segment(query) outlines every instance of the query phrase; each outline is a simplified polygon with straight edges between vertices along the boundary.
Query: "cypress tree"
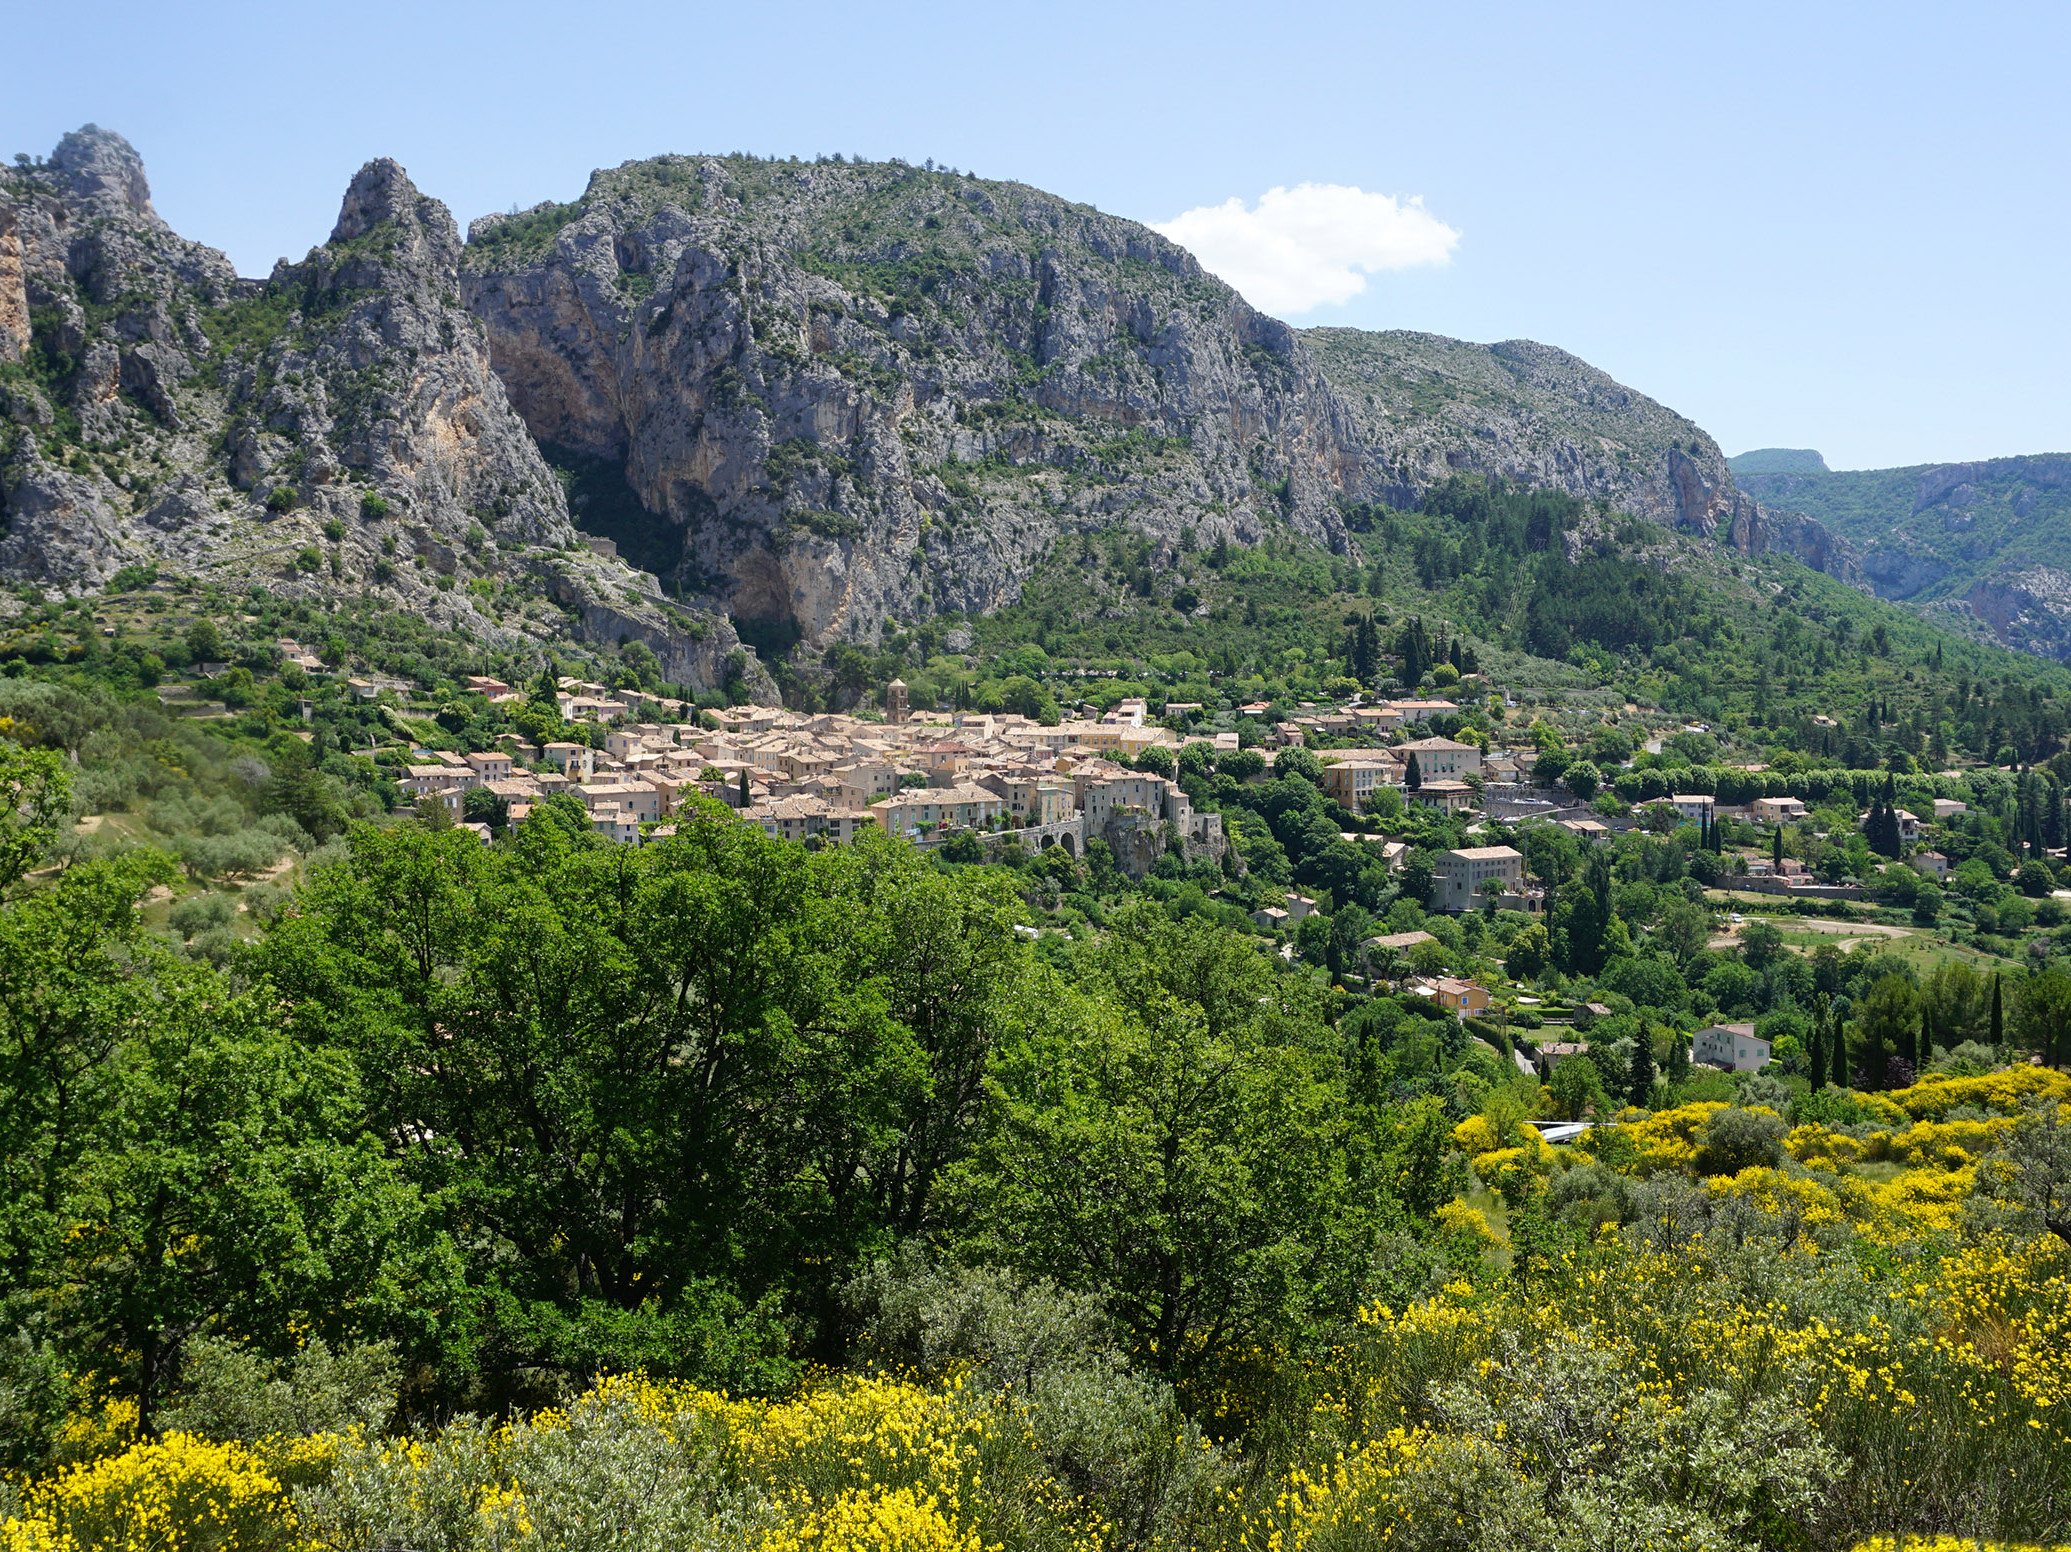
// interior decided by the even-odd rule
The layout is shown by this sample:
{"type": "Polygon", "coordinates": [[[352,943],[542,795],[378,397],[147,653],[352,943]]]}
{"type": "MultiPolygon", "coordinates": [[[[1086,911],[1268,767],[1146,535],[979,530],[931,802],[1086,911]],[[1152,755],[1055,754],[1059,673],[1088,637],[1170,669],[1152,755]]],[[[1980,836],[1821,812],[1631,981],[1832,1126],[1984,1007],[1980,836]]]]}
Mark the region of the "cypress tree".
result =
{"type": "Polygon", "coordinates": [[[1845,1026],[1838,1012],[1832,1020],[1830,1051],[1832,1081],[1839,1087],[1848,1087],[1850,1076],[1848,1066],[1845,1026]]]}
{"type": "Polygon", "coordinates": [[[1775,869],[1780,873],[1784,853],[1783,828],[1780,820],[1773,833],[1772,840],[1772,863],[1775,869]]]}
{"type": "Polygon", "coordinates": [[[1928,1011],[1923,1004],[1919,1030],[1916,1043],[1916,1066],[1923,1066],[1933,1059],[1933,1045],[1928,1011]]]}
{"type": "Polygon", "coordinates": [[[741,807],[746,808],[750,803],[750,784],[747,769],[743,768],[739,773],[739,795],[741,807]]]}
{"type": "Polygon", "coordinates": [[[1827,1039],[1827,1028],[1829,1012],[1829,998],[1822,992],[1816,997],[1809,1051],[1809,1081],[1814,1092],[1821,1089],[1827,1084],[1830,1061],[1827,1039]]]}
{"type": "Polygon", "coordinates": [[[1421,788],[1423,781],[1419,760],[1416,752],[1411,752],[1406,763],[1404,781],[1405,789],[1413,793],[1421,788]]]}
{"type": "Polygon", "coordinates": [[[1636,1045],[1630,1068],[1629,1099],[1633,1106],[1645,1108],[1649,1103],[1656,1076],[1656,1066],[1653,1054],[1651,1030],[1643,1024],[1636,1045]]]}
{"type": "Polygon", "coordinates": [[[1993,981],[1993,994],[1990,1018],[1990,1031],[1991,1043],[1995,1050],[2004,1044],[2004,1027],[2001,978],[1996,972],[1993,981]]]}

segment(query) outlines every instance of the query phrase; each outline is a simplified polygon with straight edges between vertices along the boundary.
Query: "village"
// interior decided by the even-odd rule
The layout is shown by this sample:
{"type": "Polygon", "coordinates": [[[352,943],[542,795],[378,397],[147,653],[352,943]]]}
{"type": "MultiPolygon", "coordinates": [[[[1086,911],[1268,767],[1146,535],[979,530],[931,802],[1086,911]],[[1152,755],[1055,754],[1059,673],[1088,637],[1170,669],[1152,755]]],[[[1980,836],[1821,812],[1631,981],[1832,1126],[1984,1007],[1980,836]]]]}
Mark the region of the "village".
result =
{"type": "MultiPolygon", "coordinates": [[[[682,703],[565,678],[556,699],[570,727],[602,726],[601,744],[570,740],[535,745],[512,733],[489,752],[416,751],[399,784],[415,803],[436,805],[489,839],[488,822],[468,819],[470,792],[487,792],[507,822],[521,822],[541,799],[564,791],[582,803],[598,832],[625,845],[669,838],[679,804],[693,793],[721,801],[774,837],[841,845],[868,827],[928,849],[966,833],[994,849],[1012,837],[1029,850],[1055,845],[1078,857],[1093,838],[1106,842],[1126,874],[1139,876],[1170,846],[1187,859],[1220,860],[1227,849],[1220,814],[1197,811],[1171,771],[1173,758],[1191,741],[1224,755],[1239,748],[1237,732],[1183,735],[1152,720],[1145,700],[1124,700],[1099,718],[1044,724],[1016,714],[913,712],[903,682],[888,684],[882,721],[841,713],[809,714],[756,705],[705,711],[686,721],[682,703]]],[[[1281,721],[1259,753],[1267,771],[1281,748],[1301,747],[1312,733],[1374,743],[1324,755],[1325,790],[1354,814],[1382,787],[1404,790],[1409,800],[1444,815],[1485,811],[1494,819],[1553,816],[1585,835],[1610,832],[1589,809],[1557,810],[1526,783],[1534,749],[1492,750],[1442,737],[1413,735],[1419,723],[1460,710],[1447,700],[1402,700],[1306,714],[1281,721]]],[[[1495,858],[1460,852],[1459,873],[1446,873],[1448,896],[1457,909],[1475,905],[1490,878],[1509,884],[1501,905],[1536,912],[1539,898],[1495,858]]],[[[479,676],[468,687],[495,703],[524,701],[521,691],[479,676]]],[[[379,692],[377,682],[353,680],[354,693],[379,692]]]]}
{"type": "MultiPolygon", "coordinates": [[[[577,800],[600,835],[629,846],[670,839],[683,803],[693,795],[720,801],[774,838],[837,846],[870,829],[961,861],[996,858],[1011,841],[1025,854],[1056,846],[1075,859],[1101,841],[1127,876],[1140,879],[1165,852],[1241,870],[1217,812],[1197,810],[1173,772],[1190,742],[1226,758],[1240,747],[1237,732],[1177,732],[1191,707],[1166,707],[1162,724],[1142,699],[1125,699],[1100,716],[1045,725],[1022,715],[913,710],[902,681],[885,686],[883,717],[806,713],[755,705],[697,711],[677,702],[564,677],[556,707],[575,739],[535,745],[509,734],[490,752],[418,751],[401,784],[417,805],[491,838],[481,811],[515,824],[557,792],[577,800]]],[[[1727,805],[1711,794],[1671,792],[1644,810],[1613,802],[1586,803],[1561,786],[1533,782],[1536,746],[1504,747],[1431,735],[1422,725],[1461,710],[1448,699],[1410,699],[1301,710],[1275,723],[1257,752],[1262,781],[1283,751],[1316,742],[1326,795],[1369,827],[1347,834],[1395,873],[1413,848],[1370,819],[1381,809],[1454,817],[1470,843],[1494,821],[1508,838],[1542,822],[1596,846],[1637,825],[1695,825],[1702,836],[1739,823],[1773,836],[1808,817],[1803,799],[1771,796],[1727,805]]],[[[1431,911],[1452,915],[1487,909],[1542,919],[1548,894],[1515,844],[1468,844],[1431,852],[1431,911]]],[[[1362,959],[1462,1022],[1505,1015],[1490,987],[1443,972],[1426,931],[1379,934],[1362,944],[1362,959]]],[[[1731,859],[1733,889],[1814,901],[1864,899],[1860,884],[1823,882],[1781,849],[1745,848],[1731,859]]],[[[1699,1029],[1689,1045],[1692,1061],[1733,1071],[1761,1071],[1771,1055],[1751,1023],[1699,1029]]],[[[1300,923],[1320,908],[1312,896],[1293,890],[1250,913],[1253,927],[1292,959],[1300,923]]],[[[1927,828],[1964,810],[1962,801],[1936,799],[1932,815],[1894,814],[1913,867],[1929,879],[1947,875],[1948,859],[1919,845],[1927,828]]],[[[1585,1045],[1554,1040],[1514,1047],[1514,1060],[1546,1073],[1585,1045]]],[[[494,702],[524,701],[522,691],[479,677],[469,688],[494,702]]]]}

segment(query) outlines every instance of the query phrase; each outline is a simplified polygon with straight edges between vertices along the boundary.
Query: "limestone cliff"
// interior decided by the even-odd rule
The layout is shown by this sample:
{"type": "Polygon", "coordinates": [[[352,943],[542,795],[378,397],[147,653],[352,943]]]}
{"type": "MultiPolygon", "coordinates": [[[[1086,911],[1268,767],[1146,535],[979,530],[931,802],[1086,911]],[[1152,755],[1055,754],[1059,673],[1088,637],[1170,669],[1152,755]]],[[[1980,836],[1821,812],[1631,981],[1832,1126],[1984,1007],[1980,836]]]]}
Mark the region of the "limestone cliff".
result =
{"type": "Polygon", "coordinates": [[[1376,498],[1407,506],[1453,474],[1475,474],[1604,501],[1683,531],[1719,536],[1746,555],[1776,550],[1846,581],[1860,581],[1860,563],[1851,546],[1801,514],[1773,512],[1740,490],[1717,443],[1694,423],[1569,353],[1525,339],[1483,345],[1415,332],[1320,328],[1301,334],[1354,424],[1367,461],[1367,483],[1376,498]]]}
{"type": "Polygon", "coordinates": [[[1292,329],[1255,311],[1181,249],[1146,229],[1030,188],[904,165],[669,157],[596,173],[579,201],[473,223],[463,279],[513,403],[543,444],[616,465],[654,522],[647,552],[671,580],[781,639],[873,638],[887,618],[990,609],[1013,598],[1038,557],[1062,534],[1125,523],[1170,541],[1252,540],[1283,522],[1325,544],[1343,543],[1338,501],[1360,483],[1359,454],[1335,396],[1292,329]]]}
{"type": "Polygon", "coordinates": [[[1813,466],[1748,472],[1740,482],[1772,506],[1796,511],[1863,547],[1865,573],[1879,596],[1979,621],[2007,646],[2062,660],[2071,659],[2071,456],[2042,454],[1970,462],[1873,470],[1828,470],[1820,459],[1813,466]]]}
{"type": "Polygon", "coordinates": [[[262,282],[239,280],[222,253],[178,236],[153,210],[142,161],[123,137],[90,126],[66,137],[48,160],[0,172],[0,578],[66,588],[97,586],[122,566],[142,563],[291,596],[379,595],[442,624],[498,639],[563,635],[573,627],[649,639],[673,679],[716,684],[736,643],[724,621],[694,620],[658,596],[654,581],[592,555],[571,523],[560,483],[511,409],[476,320],[458,303],[459,231],[444,205],[421,194],[392,160],[370,161],[351,182],[330,239],[262,282]]]}

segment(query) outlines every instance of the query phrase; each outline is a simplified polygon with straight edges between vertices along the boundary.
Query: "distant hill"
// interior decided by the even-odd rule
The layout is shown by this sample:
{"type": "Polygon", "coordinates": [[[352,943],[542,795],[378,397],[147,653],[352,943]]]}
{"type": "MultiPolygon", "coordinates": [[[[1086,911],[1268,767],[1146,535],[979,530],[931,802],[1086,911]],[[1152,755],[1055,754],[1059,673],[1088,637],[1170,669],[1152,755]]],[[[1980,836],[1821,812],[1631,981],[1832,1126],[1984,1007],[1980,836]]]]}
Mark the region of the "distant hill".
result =
{"type": "Polygon", "coordinates": [[[1861,550],[1863,572],[1881,597],[1973,612],[2006,644],[2058,659],[2071,659],[2071,455],[2045,454],[1954,464],[1934,464],[1870,471],[1750,471],[1734,459],[1736,482],[1768,506],[1804,513],[1861,550]]]}
{"type": "Polygon", "coordinates": [[[1820,452],[1812,449],[1767,448],[1753,450],[1728,458],[1728,467],[1736,477],[1748,475],[1823,473],[1830,472],[1820,452]]]}

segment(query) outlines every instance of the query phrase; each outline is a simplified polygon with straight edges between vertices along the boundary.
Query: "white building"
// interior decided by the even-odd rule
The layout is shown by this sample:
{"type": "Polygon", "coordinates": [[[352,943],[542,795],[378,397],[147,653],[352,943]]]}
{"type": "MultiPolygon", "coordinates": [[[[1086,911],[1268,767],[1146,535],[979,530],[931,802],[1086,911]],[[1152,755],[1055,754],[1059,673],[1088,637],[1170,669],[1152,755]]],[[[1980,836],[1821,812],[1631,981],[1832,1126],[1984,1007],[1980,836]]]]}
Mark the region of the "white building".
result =
{"type": "Polygon", "coordinates": [[[1443,738],[1431,737],[1405,742],[1393,751],[1406,763],[1411,754],[1417,757],[1420,777],[1426,780],[1434,778],[1456,778],[1479,773],[1481,768],[1481,755],[1478,747],[1443,738]]]}
{"type": "Polygon", "coordinates": [[[1707,823],[1713,817],[1716,799],[1711,794],[1674,794],[1668,800],[1681,820],[1696,823],[1707,823]]]}
{"type": "Polygon", "coordinates": [[[1524,862],[1522,854],[1507,845],[1463,849],[1444,852],[1434,859],[1436,903],[1439,909],[1451,912],[1469,911],[1481,903],[1484,883],[1490,879],[1501,883],[1503,894],[1522,894],[1524,862]]]}
{"type": "Polygon", "coordinates": [[[1692,1059],[1696,1062],[1735,1071],[1758,1071],[1770,1061],[1771,1043],[1755,1036],[1753,1023],[1729,1023],[1712,1026],[1698,1032],[1693,1041],[1692,1059]]]}

